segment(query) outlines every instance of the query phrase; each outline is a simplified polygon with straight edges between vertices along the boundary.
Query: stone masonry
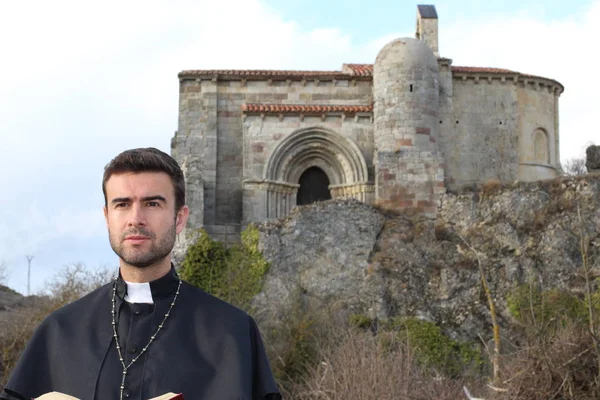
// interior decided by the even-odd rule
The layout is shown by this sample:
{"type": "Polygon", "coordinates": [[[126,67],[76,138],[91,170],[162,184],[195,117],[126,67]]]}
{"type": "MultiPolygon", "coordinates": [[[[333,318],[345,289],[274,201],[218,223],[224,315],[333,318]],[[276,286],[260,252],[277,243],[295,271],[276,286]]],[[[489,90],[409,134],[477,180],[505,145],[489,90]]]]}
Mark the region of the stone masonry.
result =
{"type": "Polygon", "coordinates": [[[179,127],[172,141],[172,155],[184,166],[191,214],[186,233],[203,227],[216,239],[229,243],[238,240],[240,230],[251,222],[285,217],[311,191],[327,192],[331,198],[351,198],[386,208],[409,208],[430,216],[436,216],[441,194],[492,180],[503,182],[540,180],[556,177],[560,170],[558,115],[558,98],[565,88],[555,80],[497,68],[452,66],[452,59],[441,57],[438,42],[438,17],[434,5],[417,6],[417,37],[393,40],[382,49],[373,64],[344,64],[340,71],[222,70],[193,70],[180,72],[179,127]]]}

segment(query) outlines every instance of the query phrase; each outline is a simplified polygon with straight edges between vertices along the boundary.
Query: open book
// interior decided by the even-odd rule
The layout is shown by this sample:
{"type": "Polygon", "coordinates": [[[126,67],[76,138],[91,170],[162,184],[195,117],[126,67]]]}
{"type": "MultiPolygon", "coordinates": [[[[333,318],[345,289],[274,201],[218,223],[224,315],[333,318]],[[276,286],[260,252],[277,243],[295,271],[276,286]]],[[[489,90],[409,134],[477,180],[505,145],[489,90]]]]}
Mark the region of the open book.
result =
{"type": "MultiPolygon", "coordinates": [[[[63,393],[57,392],[52,392],[42,395],[34,400],[81,400],[74,397],[63,393]]],[[[148,400],[184,400],[183,395],[181,394],[169,393],[165,394],[148,400]]]]}

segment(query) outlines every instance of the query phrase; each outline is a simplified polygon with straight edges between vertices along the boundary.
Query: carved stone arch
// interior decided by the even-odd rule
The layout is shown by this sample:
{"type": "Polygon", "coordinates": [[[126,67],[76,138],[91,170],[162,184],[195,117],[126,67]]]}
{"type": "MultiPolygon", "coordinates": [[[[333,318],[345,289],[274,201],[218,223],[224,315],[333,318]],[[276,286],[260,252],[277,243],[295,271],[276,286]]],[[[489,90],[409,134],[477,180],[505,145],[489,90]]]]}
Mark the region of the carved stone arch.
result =
{"type": "Polygon", "coordinates": [[[533,157],[535,163],[544,164],[550,164],[550,146],[549,148],[550,141],[547,132],[542,128],[538,128],[533,132],[532,139],[533,149],[532,153],[533,157]]]}
{"type": "Polygon", "coordinates": [[[322,128],[306,128],[295,132],[283,140],[273,152],[265,168],[264,175],[265,180],[278,182],[295,183],[304,170],[311,166],[319,166],[328,176],[332,185],[343,185],[359,183],[366,183],[368,179],[368,172],[366,162],[357,145],[350,140],[335,132],[322,128]]]}
{"type": "Polygon", "coordinates": [[[296,204],[300,178],[303,173],[313,167],[318,168],[327,176],[331,198],[346,198],[351,197],[367,203],[372,202],[373,184],[368,179],[368,169],[363,155],[355,143],[334,131],[316,127],[296,131],[281,141],[274,150],[265,166],[262,179],[254,182],[245,182],[246,206],[244,213],[246,221],[284,217],[296,204]]]}

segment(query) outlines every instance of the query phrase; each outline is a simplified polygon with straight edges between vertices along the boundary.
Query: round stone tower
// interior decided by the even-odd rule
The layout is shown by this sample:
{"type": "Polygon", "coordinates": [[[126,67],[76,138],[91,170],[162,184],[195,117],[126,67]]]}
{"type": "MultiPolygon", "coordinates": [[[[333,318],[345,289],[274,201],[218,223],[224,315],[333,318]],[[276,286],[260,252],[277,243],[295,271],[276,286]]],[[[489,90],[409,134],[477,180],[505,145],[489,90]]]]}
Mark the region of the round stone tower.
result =
{"type": "Polygon", "coordinates": [[[438,146],[436,142],[439,122],[439,109],[438,62],[433,52],[425,42],[416,39],[405,38],[392,41],[381,50],[374,64],[373,79],[374,108],[375,180],[376,203],[386,208],[410,208],[432,216],[436,215],[440,196],[445,192],[444,182],[443,159],[438,150],[438,146]]]}
{"type": "Polygon", "coordinates": [[[379,52],[374,65],[373,87],[374,99],[374,135],[376,149],[380,151],[396,151],[403,148],[407,150],[411,148],[418,150],[435,151],[436,130],[439,123],[438,112],[439,114],[438,62],[433,52],[425,42],[411,38],[402,38],[390,42],[379,52]]]}

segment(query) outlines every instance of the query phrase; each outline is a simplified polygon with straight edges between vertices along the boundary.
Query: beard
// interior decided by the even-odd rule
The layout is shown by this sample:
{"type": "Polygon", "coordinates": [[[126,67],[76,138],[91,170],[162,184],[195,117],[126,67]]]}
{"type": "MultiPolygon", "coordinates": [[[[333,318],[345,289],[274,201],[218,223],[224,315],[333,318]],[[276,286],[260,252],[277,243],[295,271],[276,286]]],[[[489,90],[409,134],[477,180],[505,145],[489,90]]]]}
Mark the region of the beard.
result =
{"type": "Polygon", "coordinates": [[[171,252],[174,246],[176,238],[176,227],[174,223],[161,239],[156,242],[156,235],[150,231],[144,228],[139,228],[127,231],[118,237],[113,236],[109,228],[109,239],[111,247],[116,254],[126,263],[134,267],[141,268],[147,268],[165,259],[171,252]],[[152,241],[150,250],[144,250],[134,247],[129,247],[125,245],[125,237],[133,235],[139,235],[147,237],[152,241]]]}

